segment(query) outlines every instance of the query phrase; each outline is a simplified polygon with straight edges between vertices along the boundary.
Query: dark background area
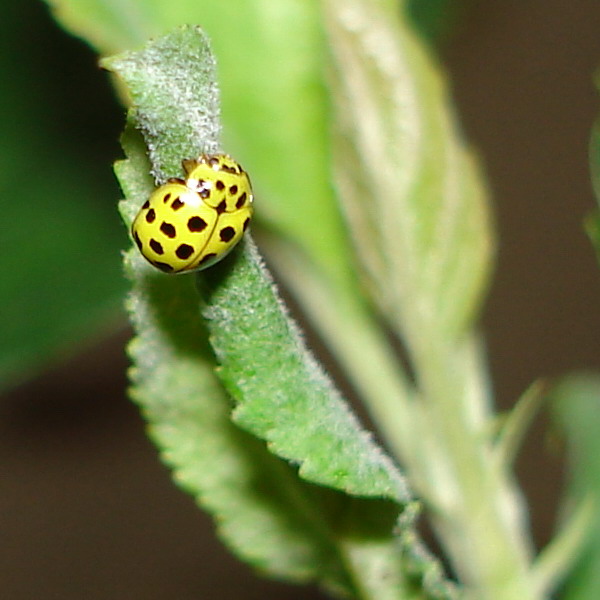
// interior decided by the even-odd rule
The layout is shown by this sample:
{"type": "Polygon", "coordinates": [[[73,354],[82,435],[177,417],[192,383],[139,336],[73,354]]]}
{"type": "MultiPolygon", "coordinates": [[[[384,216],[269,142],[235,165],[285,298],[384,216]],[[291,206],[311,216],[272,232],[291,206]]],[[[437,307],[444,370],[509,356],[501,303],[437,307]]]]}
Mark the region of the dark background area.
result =
{"type": "MultiPolygon", "coordinates": [[[[587,168],[587,148],[590,126],[598,112],[598,99],[591,77],[600,61],[600,8],[595,0],[568,2],[557,0],[490,0],[474,3],[444,52],[464,130],[485,161],[494,200],[499,242],[498,265],[483,321],[495,389],[501,406],[508,408],[533,380],[588,368],[600,369],[600,271],[582,228],[582,220],[594,205],[587,168]]],[[[228,554],[215,539],[211,519],[195,508],[193,500],[175,488],[146,438],[140,416],[125,396],[127,363],[123,349],[129,333],[124,331],[3,396],[0,403],[0,531],[0,596],[13,600],[39,598],[82,599],[145,599],[320,599],[318,591],[260,580],[228,554]]],[[[519,475],[532,509],[532,520],[537,544],[544,544],[551,532],[561,480],[561,459],[554,446],[548,444],[548,421],[541,415],[519,459],[519,475]]],[[[78,54],[78,71],[68,74],[73,82],[80,76],[89,88],[82,93],[108,100],[112,95],[105,75],[94,69],[95,55],[56,28],[41,3],[30,15],[47,34],[39,53],[51,48],[58,68],[61,55],[78,54]]],[[[118,147],[106,143],[106,131],[118,133],[122,117],[120,109],[112,107],[110,123],[99,123],[96,135],[106,166],[118,155],[118,147]]],[[[73,103],[68,87],[57,85],[54,92],[63,108],[73,103]]],[[[101,105],[98,116],[108,113],[101,105]]]]}

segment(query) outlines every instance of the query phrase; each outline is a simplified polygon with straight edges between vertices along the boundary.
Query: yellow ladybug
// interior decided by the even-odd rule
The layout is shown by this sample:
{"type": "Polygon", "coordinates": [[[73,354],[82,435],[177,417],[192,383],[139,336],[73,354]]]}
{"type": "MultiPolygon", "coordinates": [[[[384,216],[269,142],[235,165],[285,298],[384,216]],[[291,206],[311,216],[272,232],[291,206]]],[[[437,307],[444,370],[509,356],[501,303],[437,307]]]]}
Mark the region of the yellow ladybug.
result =
{"type": "Polygon", "coordinates": [[[155,190],[139,211],[132,225],[132,235],[141,253],[153,265],[166,273],[177,273],[207,268],[225,257],[240,240],[250,221],[253,211],[253,197],[249,177],[239,164],[226,154],[211,155],[203,154],[197,159],[187,159],[182,161],[185,179],[173,178],[155,190]]]}

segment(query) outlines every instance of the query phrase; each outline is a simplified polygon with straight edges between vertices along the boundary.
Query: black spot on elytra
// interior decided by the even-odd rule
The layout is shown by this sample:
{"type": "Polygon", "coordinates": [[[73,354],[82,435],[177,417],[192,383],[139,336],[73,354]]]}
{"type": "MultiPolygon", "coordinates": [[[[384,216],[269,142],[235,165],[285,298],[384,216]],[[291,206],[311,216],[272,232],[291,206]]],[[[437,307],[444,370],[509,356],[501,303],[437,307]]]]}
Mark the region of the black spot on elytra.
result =
{"type": "Polygon", "coordinates": [[[150,246],[155,253],[160,255],[164,254],[164,251],[162,245],[157,241],[151,238],[150,242],[150,246]]]}
{"type": "Polygon", "coordinates": [[[176,211],[180,209],[180,208],[184,206],[184,204],[180,199],[178,196],[172,203],[171,206],[172,210],[176,211]]]}
{"type": "Polygon", "coordinates": [[[241,194],[236,203],[236,208],[240,209],[241,208],[245,205],[247,197],[247,196],[246,192],[245,192],[241,194]]]}
{"type": "Polygon", "coordinates": [[[233,195],[237,194],[238,190],[238,186],[236,185],[231,185],[229,189],[230,194],[233,195]]]}
{"type": "Polygon", "coordinates": [[[215,186],[217,190],[222,191],[225,187],[225,185],[223,181],[219,180],[218,179],[215,185],[215,186]]]}
{"type": "Polygon", "coordinates": [[[215,253],[208,253],[202,258],[198,264],[201,265],[206,263],[216,257],[218,255],[215,253]]]}
{"type": "Polygon", "coordinates": [[[219,236],[222,242],[229,242],[235,235],[235,230],[234,228],[230,226],[226,226],[220,231],[219,236]]]}
{"type": "Polygon", "coordinates": [[[216,210],[218,214],[223,214],[221,213],[225,212],[227,205],[225,199],[223,199],[216,208],[215,210],[216,210]]]}
{"type": "Polygon", "coordinates": [[[205,229],[207,225],[206,221],[200,217],[195,216],[188,219],[188,229],[192,232],[200,232],[205,229]]]}
{"type": "Polygon", "coordinates": [[[171,224],[166,222],[163,222],[160,227],[161,232],[167,236],[168,237],[172,239],[176,236],[176,231],[175,227],[171,224]]]}
{"type": "Polygon", "coordinates": [[[143,203],[142,209],[148,209],[150,204],[148,199],[144,204],[143,203]]]}
{"type": "Polygon", "coordinates": [[[188,258],[192,255],[194,251],[193,247],[187,244],[180,244],[176,250],[176,253],[177,257],[183,260],[188,258]]]}
{"type": "Polygon", "coordinates": [[[133,231],[133,237],[135,242],[137,246],[140,251],[142,250],[142,243],[137,232],[138,231],[133,231]]]}
{"type": "Polygon", "coordinates": [[[145,219],[147,223],[153,223],[156,217],[156,214],[154,209],[150,209],[146,214],[145,219]]]}
{"type": "Polygon", "coordinates": [[[247,231],[246,230],[249,224],[250,220],[250,218],[246,218],[245,222],[244,220],[243,231],[247,231]]]}
{"type": "Polygon", "coordinates": [[[163,199],[163,203],[168,203],[171,197],[171,193],[168,193],[164,195],[163,199]]]}
{"type": "Polygon", "coordinates": [[[174,269],[171,265],[158,261],[152,261],[152,264],[164,272],[172,272],[174,269]]]}

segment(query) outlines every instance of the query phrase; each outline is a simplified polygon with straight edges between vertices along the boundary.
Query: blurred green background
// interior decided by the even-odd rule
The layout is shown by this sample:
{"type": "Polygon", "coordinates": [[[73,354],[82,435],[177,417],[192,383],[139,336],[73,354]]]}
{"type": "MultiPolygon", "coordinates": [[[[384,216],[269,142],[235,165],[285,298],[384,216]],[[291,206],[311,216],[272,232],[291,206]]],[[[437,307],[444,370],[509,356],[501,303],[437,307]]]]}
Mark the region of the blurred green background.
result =
{"type": "MultiPolygon", "coordinates": [[[[125,395],[127,361],[122,350],[129,334],[119,305],[127,285],[121,275],[119,251],[129,243],[115,208],[120,194],[111,170],[112,161],[121,156],[118,140],[125,112],[115,99],[108,76],[96,67],[97,58],[86,45],[60,31],[40,1],[6,5],[0,59],[4,76],[1,89],[2,186],[0,353],[0,377],[7,389],[1,399],[0,473],[3,481],[0,510],[4,543],[0,552],[0,589],[4,598],[117,598],[319,598],[318,591],[261,581],[226,553],[214,538],[210,519],[195,509],[193,501],[174,488],[144,434],[142,422],[125,395]]],[[[465,131],[484,157],[494,197],[500,243],[499,262],[484,321],[494,382],[501,404],[506,407],[538,376],[556,376],[575,369],[600,367],[600,273],[580,223],[594,205],[587,169],[588,133],[599,107],[591,76],[600,62],[600,9],[594,0],[569,4],[556,0],[470,2],[450,19],[432,20],[418,12],[426,6],[434,16],[442,1],[413,4],[429,32],[443,32],[442,59],[448,68],[465,131]]],[[[549,537],[560,480],[560,453],[546,443],[545,421],[542,417],[521,456],[518,469],[532,508],[532,523],[539,544],[549,537]]]]}
{"type": "Polygon", "coordinates": [[[52,24],[42,3],[11,3],[5,10],[0,63],[3,75],[0,122],[3,148],[1,164],[2,230],[0,253],[2,310],[0,314],[0,387],[9,384],[38,368],[41,362],[56,360],[74,350],[73,345],[106,334],[107,327],[114,330],[118,305],[125,287],[121,277],[118,250],[125,247],[127,239],[114,208],[115,199],[119,197],[118,187],[110,171],[111,162],[119,153],[118,138],[123,112],[114,101],[107,75],[98,70],[94,54],[52,24]]]}

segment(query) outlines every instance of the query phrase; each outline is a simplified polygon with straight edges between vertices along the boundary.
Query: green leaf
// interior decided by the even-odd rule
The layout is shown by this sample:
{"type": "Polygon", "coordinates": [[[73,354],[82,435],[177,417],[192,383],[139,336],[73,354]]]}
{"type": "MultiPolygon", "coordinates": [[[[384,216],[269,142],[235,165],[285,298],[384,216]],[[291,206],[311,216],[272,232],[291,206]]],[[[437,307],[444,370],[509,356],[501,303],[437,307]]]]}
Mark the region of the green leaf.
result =
{"type": "Polygon", "coordinates": [[[551,395],[554,405],[554,415],[566,438],[569,475],[562,510],[564,522],[577,516],[577,508],[590,501],[594,503],[591,522],[588,522],[582,537],[565,558],[566,564],[576,562],[565,583],[561,597],[565,600],[590,600],[598,598],[600,594],[600,500],[600,438],[598,434],[600,427],[600,376],[590,374],[580,374],[564,378],[554,388],[551,395]]]}
{"type": "MultiPolygon", "coordinates": [[[[592,129],[590,139],[589,155],[591,179],[597,202],[600,203],[600,119],[597,119],[592,129]]],[[[599,262],[600,260],[600,212],[595,209],[587,218],[585,222],[585,229],[595,249],[599,262]]]]}
{"type": "Polygon", "coordinates": [[[549,543],[536,558],[533,571],[534,579],[540,595],[544,597],[554,591],[562,581],[570,570],[584,548],[593,528],[598,508],[598,502],[594,495],[590,494],[577,502],[575,506],[570,508],[569,513],[549,543]]]}
{"type": "Polygon", "coordinates": [[[596,210],[587,216],[584,222],[584,227],[587,234],[594,247],[598,261],[600,262],[600,212],[596,210]]]}
{"type": "MultiPolygon", "coordinates": [[[[214,376],[215,363],[198,307],[199,300],[192,276],[168,277],[154,271],[133,247],[126,255],[126,272],[133,285],[126,304],[137,334],[128,348],[134,364],[130,372],[133,397],[141,407],[149,423],[149,434],[161,450],[162,459],[174,470],[175,480],[215,517],[219,535],[238,555],[269,575],[300,581],[319,580],[333,590],[350,592],[352,586],[341,564],[338,551],[331,540],[332,535],[328,512],[340,510],[342,496],[299,481],[293,468],[274,457],[261,442],[234,426],[230,421],[231,402],[214,376]]],[[[153,189],[144,143],[131,129],[122,137],[128,160],[117,162],[116,171],[127,197],[120,207],[125,220],[129,224],[135,211],[153,189]]]]}
{"type": "Polygon", "coordinates": [[[328,0],[327,22],[334,62],[333,90],[336,101],[336,154],[338,187],[356,247],[366,273],[367,285],[382,313],[408,342],[431,335],[450,339],[461,334],[474,318],[487,282],[491,261],[492,245],[485,189],[472,153],[459,136],[448,101],[444,79],[406,23],[391,11],[377,8],[360,1],[328,0]]]}
{"type": "MultiPolygon", "coordinates": [[[[335,507],[340,502],[332,495],[298,481],[293,469],[273,457],[259,441],[233,426],[230,420],[231,403],[214,376],[214,359],[207,342],[207,333],[199,316],[197,292],[191,277],[167,277],[153,272],[133,248],[126,256],[126,271],[134,283],[127,305],[137,333],[128,350],[135,366],[131,369],[132,395],[142,408],[150,424],[149,433],[161,450],[163,460],[173,468],[176,481],[216,518],[219,536],[240,556],[267,574],[299,581],[318,579],[335,588],[348,590],[351,586],[339,564],[326,513],[315,509],[320,505],[335,507]]],[[[140,147],[128,146],[129,160],[118,164],[119,178],[127,189],[129,205],[140,198],[134,191],[140,163],[144,162],[140,147]]]]}
{"type": "Polygon", "coordinates": [[[387,498],[403,504],[410,499],[405,483],[390,461],[365,432],[302,342],[299,333],[284,311],[273,284],[252,244],[247,241],[233,268],[214,269],[198,276],[207,304],[204,312],[211,336],[211,343],[222,366],[218,374],[230,393],[238,402],[234,415],[235,422],[267,441],[273,452],[299,465],[299,474],[309,480],[360,496],[387,498]]]}
{"type": "Polygon", "coordinates": [[[433,43],[443,42],[452,33],[471,0],[429,0],[424,2],[423,0],[406,0],[406,9],[410,19],[414,22],[416,29],[420,32],[423,37],[433,43]]]}
{"type": "MultiPolygon", "coordinates": [[[[598,203],[600,203],[600,118],[597,119],[592,128],[590,139],[589,154],[591,178],[593,187],[598,203]]],[[[598,82],[598,86],[600,89],[600,79],[598,82]]]]}
{"type": "Polygon", "coordinates": [[[3,223],[0,244],[1,296],[0,327],[0,387],[13,385],[47,365],[64,358],[90,342],[116,330],[122,317],[121,304],[125,288],[121,273],[120,250],[127,240],[114,207],[119,191],[113,181],[108,163],[112,150],[106,137],[112,109],[109,89],[96,72],[87,68],[94,60],[87,49],[48,27],[42,7],[32,3],[12,3],[3,10],[4,33],[0,55],[0,67],[4,75],[0,100],[0,129],[5,150],[0,166],[3,223]],[[95,98],[102,102],[101,112],[94,104],[95,98]],[[22,23],[27,23],[27,35],[23,36],[22,23]]]}

